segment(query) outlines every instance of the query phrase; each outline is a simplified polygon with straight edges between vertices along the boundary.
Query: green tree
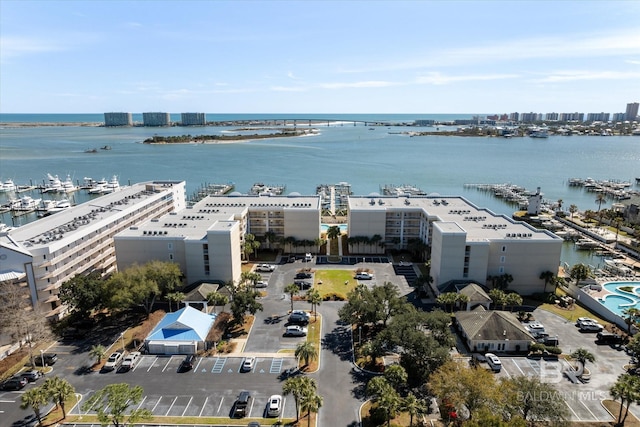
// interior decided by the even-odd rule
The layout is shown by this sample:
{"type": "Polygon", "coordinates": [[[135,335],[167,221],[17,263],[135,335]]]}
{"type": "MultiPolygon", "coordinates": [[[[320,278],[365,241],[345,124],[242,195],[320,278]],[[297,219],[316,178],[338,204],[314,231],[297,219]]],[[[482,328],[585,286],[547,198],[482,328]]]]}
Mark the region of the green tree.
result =
{"type": "Polygon", "coordinates": [[[600,212],[601,206],[606,203],[606,195],[603,193],[598,193],[598,194],[595,201],[598,206],[598,212],[600,212]]]}
{"type": "Polygon", "coordinates": [[[367,384],[366,393],[377,406],[381,410],[384,412],[386,421],[388,426],[395,413],[401,407],[401,400],[400,396],[388,381],[383,377],[373,377],[367,384]]]}
{"type": "Polygon", "coordinates": [[[398,392],[406,386],[408,377],[405,369],[400,365],[395,364],[386,368],[383,375],[389,384],[398,392]]]}
{"type": "Polygon", "coordinates": [[[519,306],[523,304],[523,299],[520,295],[515,292],[511,292],[505,295],[505,303],[511,307],[511,312],[515,306],[519,306]]]}
{"type": "Polygon", "coordinates": [[[630,404],[639,400],[640,400],[640,377],[626,373],[619,375],[616,381],[609,391],[614,400],[620,400],[620,407],[617,419],[617,424],[615,425],[623,426],[627,418],[630,404]],[[623,409],[625,409],[624,416],[623,413],[623,409]]]}
{"type": "Polygon", "coordinates": [[[489,290],[489,296],[492,300],[494,307],[494,308],[500,306],[504,307],[506,304],[506,295],[504,291],[500,289],[496,288],[489,290]]]}
{"type": "Polygon", "coordinates": [[[62,303],[68,305],[71,311],[80,318],[84,319],[88,319],[94,311],[98,311],[104,308],[106,303],[104,281],[99,272],[93,272],[86,275],[80,274],[63,283],[59,289],[59,297],[62,303]]]}
{"type": "Polygon", "coordinates": [[[290,298],[291,311],[293,311],[293,304],[294,298],[299,292],[299,286],[293,283],[288,285],[284,288],[284,292],[288,294],[289,294],[290,298]]]}
{"type": "Polygon", "coordinates": [[[97,344],[92,346],[89,352],[89,356],[97,358],[96,359],[96,364],[99,364],[105,356],[107,351],[105,347],[101,344],[97,344]]]}
{"type": "Polygon", "coordinates": [[[576,287],[581,281],[590,277],[591,273],[589,268],[587,265],[579,263],[573,266],[570,271],[570,277],[576,281],[576,287]]]}
{"type": "Polygon", "coordinates": [[[436,300],[437,303],[442,305],[446,308],[450,308],[450,312],[453,313],[455,305],[458,300],[458,292],[447,292],[439,294],[436,300]]]}
{"type": "Polygon", "coordinates": [[[631,335],[631,330],[632,326],[636,325],[636,324],[640,318],[640,309],[634,307],[630,307],[623,310],[622,315],[627,326],[627,331],[628,335],[631,335]]]}
{"type": "Polygon", "coordinates": [[[317,289],[313,288],[307,292],[306,298],[309,303],[311,304],[313,313],[314,313],[314,318],[317,319],[317,306],[321,304],[323,300],[321,295],[319,291],[317,289]]]}
{"type": "Polygon", "coordinates": [[[139,404],[142,399],[143,388],[139,386],[131,386],[125,383],[118,383],[114,384],[110,384],[93,394],[82,406],[82,411],[87,411],[91,410],[96,411],[98,420],[103,427],[111,423],[115,427],[122,426],[126,418],[130,426],[140,421],[152,418],[152,415],[148,409],[132,408],[139,404]]]}
{"type": "Polygon", "coordinates": [[[241,273],[238,289],[244,289],[255,288],[255,284],[262,279],[262,276],[258,273],[251,271],[246,271],[241,273]]]}
{"type": "Polygon", "coordinates": [[[20,405],[21,409],[26,409],[30,407],[34,412],[35,415],[38,420],[38,425],[42,425],[42,416],[41,411],[44,406],[49,402],[49,397],[46,392],[42,387],[34,387],[24,392],[21,396],[21,403],[20,405]]]}
{"type": "Polygon", "coordinates": [[[285,396],[289,395],[293,396],[296,409],[296,423],[299,419],[300,415],[300,405],[303,397],[316,392],[317,388],[316,381],[312,378],[305,376],[296,376],[285,379],[282,389],[285,396]]]}
{"type": "Polygon", "coordinates": [[[312,389],[307,391],[302,397],[300,403],[301,410],[307,412],[308,427],[310,427],[311,423],[311,413],[317,413],[323,403],[322,397],[317,394],[316,390],[312,389]]]}
{"type": "Polygon", "coordinates": [[[555,275],[553,272],[547,270],[541,273],[539,278],[544,281],[544,288],[543,292],[546,293],[546,288],[548,284],[552,282],[555,275]]]}
{"type": "Polygon", "coordinates": [[[567,421],[569,414],[564,399],[560,398],[557,391],[552,384],[541,382],[539,378],[535,376],[532,377],[521,375],[502,380],[500,386],[505,407],[504,412],[508,412],[511,418],[522,416],[523,420],[531,422],[542,421],[550,422],[553,425],[567,421]]]}
{"type": "Polygon", "coordinates": [[[172,302],[176,304],[176,308],[179,308],[179,303],[185,299],[185,294],[182,292],[171,292],[166,295],[166,297],[167,301],[168,299],[170,312],[172,312],[172,302]]]}
{"type": "Polygon", "coordinates": [[[428,409],[428,404],[422,399],[417,398],[413,393],[409,392],[406,397],[402,398],[401,410],[409,413],[410,417],[410,422],[409,427],[412,427],[414,418],[418,415],[426,413],[428,409]]]}
{"type": "Polygon", "coordinates": [[[318,356],[318,352],[314,345],[311,341],[304,341],[299,343],[296,348],[294,353],[296,358],[299,360],[304,360],[305,366],[309,365],[310,360],[316,360],[318,356]]]}
{"type": "Polygon", "coordinates": [[[255,255],[257,250],[260,246],[260,242],[256,240],[255,236],[249,233],[244,236],[242,247],[242,253],[247,257],[245,258],[250,259],[250,255],[253,254],[255,255]]]}
{"type": "Polygon", "coordinates": [[[573,215],[577,212],[578,212],[578,208],[577,205],[573,204],[571,204],[569,208],[569,212],[570,212],[571,219],[573,219],[573,215]]]}
{"type": "Polygon", "coordinates": [[[586,349],[584,348],[579,348],[574,351],[574,352],[570,354],[570,357],[577,360],[579,362],[580,362],[583,368],[586,366],[586,362],[588,361],[589,362],[594,363],[596,359],[594,355],[586,349]]]}
{"type": "Polygon", "coordinates": [[[68,381],[56,376],[54,377],[47,378],[42,387],[53,402],[62,409],[63,418],[66,418],[66,414],[65,401],[67,400],[75,394],[75,389],[68,381]]]}
{"type": "Polygon", "coordinates": [[[627,349],[629,350],[631,354],[638,355],[640,355],[640,334],[635,334],[629,341],[627,345],[627,349]]]}
{"type": "Polygon", "coordinates": [[[341,232],[339,226],[330,226],[327,231],[327,238],[331,240],[332,239],[337,239],[341,234],[341,232]]]}
{"type": "Polygon", "coordinates": [[[253,315],[259,311],[263,311],[263,306],[257,299],[260,295],[260,293],[251,289],[237,291],[234,295],[230,307],[235,323],[240,324],[244,321],[244,315],[248,312],[253,315]]]}
{"type": "Polygon", "coordinates": [[[222,305],[222,306],[226,305],[229,301],[229,300],[228,296],[216,291],[213,291],[206,296],[207,298],[208,303],[214,306],[214,308],[217,306],[222,305]]]}

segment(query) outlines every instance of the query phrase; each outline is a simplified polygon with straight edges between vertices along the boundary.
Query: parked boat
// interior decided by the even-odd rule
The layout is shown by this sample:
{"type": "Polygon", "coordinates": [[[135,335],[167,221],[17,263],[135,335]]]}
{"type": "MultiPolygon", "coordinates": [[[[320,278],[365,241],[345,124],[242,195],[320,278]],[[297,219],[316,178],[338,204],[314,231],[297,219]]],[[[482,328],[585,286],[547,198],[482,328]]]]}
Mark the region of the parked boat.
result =
{"type": "Polygon", "coordinates": [[[13,202],[11,206],[11,210],[15,212],[30,212],[35,211],[38,207],[42,199],[34,199],[29,196],[24,196],[19,199],[13,202]]]}
{"type": "Polygon", "coordinates": [[[533,130],[529,135],[530,137],[535,138],[548,138],[548,133],[547,129],[535,129],[537,130],[533,130]]]}
{"type": "Polygon", "coordinates": [[[575,244],[576,249],[583,250],[591,250],[600,247],[599,243],[593,240],[585,238],[583,238],[576,241],[575,244]]]}
{"type": "Polygon", "coordinates": [[[115,175],[114,174],[112,178],[105,186],[103,194],[106,194],[114,192],[119,190],[120,188],[119,182],[117,176],[115,175]]]}
{"type": "Polygon", "coordinates": [[[89,190],[89,194],[102,194],[106,192],[106,188],[108,183],[104,178],[100,180],[95,182],[94,182],[92,186],[89,190]]]}
{"type": "Polygon", "coordinates": [[[58,176],[59,175],[52,176],[51,174],[47,174],[48,179],[48,183],[43,187],[42,192],[43,193],[49,193],[47,192],[55,193],[64,192],[63,186],[61,181],[58,176]]]}
{"type": "Polygon", "coordinates": [[[80,188],[74,184],[69,174],[67,177],[63,183],[62,181],[62,192],[67,193],[73,192],[78,190],[80,188]]]}
{"type": "Polygon", "coordinates": [[[17,188],[15,184],[12,179],[8,179],[1,183],[0,186],[0,192],[15,192],[17,188]]]}

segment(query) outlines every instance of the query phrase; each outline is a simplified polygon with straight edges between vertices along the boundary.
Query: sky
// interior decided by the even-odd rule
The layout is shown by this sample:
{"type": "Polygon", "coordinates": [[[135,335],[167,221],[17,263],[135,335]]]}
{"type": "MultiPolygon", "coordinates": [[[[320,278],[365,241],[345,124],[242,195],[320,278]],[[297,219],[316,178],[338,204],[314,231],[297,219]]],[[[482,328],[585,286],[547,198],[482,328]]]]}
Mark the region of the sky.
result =
{"type": "Polygon", "coordinates": [[[98,113],[116,111],[139,113],[148,111],[226,113],[425,113],[485,114],[519,112],[624,112],[628,102],[640,102],[640,1],[479,1],[304,1],[117,1],[0,0],[0,113],[98,113]]]}

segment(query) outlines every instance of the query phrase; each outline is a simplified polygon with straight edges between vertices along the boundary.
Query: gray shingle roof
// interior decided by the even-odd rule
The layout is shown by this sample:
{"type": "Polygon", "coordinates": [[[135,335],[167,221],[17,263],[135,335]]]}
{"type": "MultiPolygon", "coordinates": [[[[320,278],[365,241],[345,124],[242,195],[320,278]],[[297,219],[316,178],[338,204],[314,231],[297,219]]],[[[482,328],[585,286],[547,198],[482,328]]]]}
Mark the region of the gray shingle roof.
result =
{"type": "Polygon", "coordinates": [[[520,322],[519,322],[514,314],[506,311],[486,311],[484,309],[465,312],[456,312],[456,319],[461,328],[470,340],[501,340],[522,341],[533,340],[533,338],[520,322]]]}

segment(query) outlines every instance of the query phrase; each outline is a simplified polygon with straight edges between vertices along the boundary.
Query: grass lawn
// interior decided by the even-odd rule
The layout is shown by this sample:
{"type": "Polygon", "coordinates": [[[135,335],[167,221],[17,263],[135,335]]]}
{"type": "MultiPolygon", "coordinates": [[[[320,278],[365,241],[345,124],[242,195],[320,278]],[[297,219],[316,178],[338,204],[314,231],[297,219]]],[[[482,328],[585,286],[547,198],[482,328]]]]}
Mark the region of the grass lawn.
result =
{"type": "Polygon", "coordinates": [[[322,297],[331,294],[341,295],[345,299],[349,291],[355,288],[358,282],[353,278],[354,272],[350,270],[319,270],[315,272],[316,288],[322,297]],[[321,281],[322,285],[318,285],[321,281]]]}

